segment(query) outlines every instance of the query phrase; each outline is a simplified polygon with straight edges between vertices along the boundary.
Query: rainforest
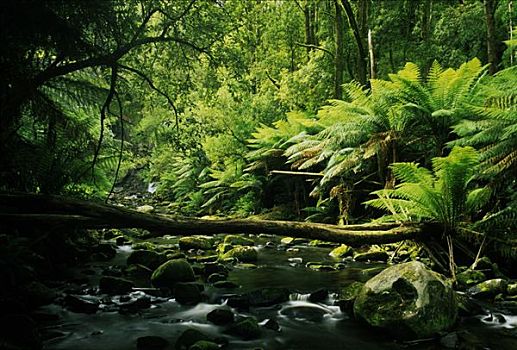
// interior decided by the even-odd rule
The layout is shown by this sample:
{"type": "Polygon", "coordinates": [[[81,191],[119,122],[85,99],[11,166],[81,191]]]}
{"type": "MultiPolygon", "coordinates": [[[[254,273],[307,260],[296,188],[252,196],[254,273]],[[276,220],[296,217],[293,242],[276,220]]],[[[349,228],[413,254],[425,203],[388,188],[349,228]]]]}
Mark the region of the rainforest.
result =
{"type": "Polygon", "coordinates": [[[0,350],[69,350],[362,349],[517,349],[517,40],[517,3],[509,0],[6,0],[0,2],[0,279],[0,350]]]}

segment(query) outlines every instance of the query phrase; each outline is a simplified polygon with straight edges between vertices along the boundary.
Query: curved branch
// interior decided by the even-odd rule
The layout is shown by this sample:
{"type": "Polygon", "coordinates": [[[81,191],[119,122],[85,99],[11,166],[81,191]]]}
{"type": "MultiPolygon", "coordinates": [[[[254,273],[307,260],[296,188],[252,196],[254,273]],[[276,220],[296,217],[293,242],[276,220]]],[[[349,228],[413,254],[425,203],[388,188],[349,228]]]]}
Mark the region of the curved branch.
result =
{"type": "Polygon", "coordinates": [[[178,125],[178,122],[179,114],[175,105],[171,98],[169,97],[167,93],[158,88],[150,78],[142,72],[132,67],[127,66],[125,65],[119,64],[118,66],[122,69],[126,70],[137,75],[148,84],[150,88],[162,96],[165,97],[168,103],[174,111],[176,119],[176,125],[178,125]]]}
{"type": "Polygon", "coordinates": [[[307,44],[298,42],[294,43],[299,46],[306,47],[306,48],[310,48],[322,51],[326,53],[332,57],[333,58],[334,58],[334,54],[330,51],[320,46],[315,45],[311,44],[307,44]]]}
{"type": "Polygon", "coordinates": [[[183,38],[177,37],[171,37],[160,36],[156,37],[145,37],[131,42],[118,48],[111,53],[90,58],[83,60],[70,63],[63,65],[49,67],[45,70],[35,77],[33,86],[35,89],[51,79],[71,73],[82,69],[100,66],[113,66],[125,55],[135,48],[145,45],[155,43],[164,43],[171,42],[187,46],[198,52],[209,55],[208,48],[200,47],[183,38]]]}

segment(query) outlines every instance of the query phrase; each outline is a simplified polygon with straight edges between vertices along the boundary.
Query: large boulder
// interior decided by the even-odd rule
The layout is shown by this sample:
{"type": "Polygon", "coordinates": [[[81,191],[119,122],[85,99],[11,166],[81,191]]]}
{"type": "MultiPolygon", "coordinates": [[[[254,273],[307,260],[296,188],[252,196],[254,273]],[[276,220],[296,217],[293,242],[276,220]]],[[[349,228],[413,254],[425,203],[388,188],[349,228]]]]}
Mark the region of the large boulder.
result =
{"type": "Polygon", "coordinates": [[[159,266],[153,273],[151,277],[151,281],[154,287],[164,287],[168,288],[173,289],[177,282],[191,282],[195,280],[194,272],[190,264],[184,259],[173,259],[175,260],[170,260],[159,266]]]}
{"type": "Polygon", "coordinates": [[[449,328],[455,323],[458,310],[455,294],[450,284],[443,276],[428,269],[420,262],[414,261],[389,267],[368,281],[361,290],[354,303],[354,313],[357,318],[365,321],[372,326],[379,327],[389,330],[395,335],[404,338],[424,338],[449,328]]]}

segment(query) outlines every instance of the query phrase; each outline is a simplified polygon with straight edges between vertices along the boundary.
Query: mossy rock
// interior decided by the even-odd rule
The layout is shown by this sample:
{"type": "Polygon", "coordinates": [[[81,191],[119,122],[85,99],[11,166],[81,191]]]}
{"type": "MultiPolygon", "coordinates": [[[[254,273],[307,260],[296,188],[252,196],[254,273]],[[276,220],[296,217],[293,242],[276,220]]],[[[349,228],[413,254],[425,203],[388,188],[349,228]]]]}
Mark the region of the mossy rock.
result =
{"type": "Polygon", "coordinates": [[[255,248],[248,246],[236,246],[221,256],[221,260],[232,259],[236,259],[240,262],[256,262],[258,259],[258,254],[255,248]]]}
{"type": "Polygon", "coordinates": [[[346,312],[353,315],[353,305],[355,300],[361,291],[364,285],[365,284],[361,282],[356,281],[344,287],[339,291],[336,303],[340,306],[341,311],[346,312]]]}
{"type": "Polygon", "coordinates": [[[135,250],[145,250],[154,251],[158,248],[156,244],[149,242],[138,242],[132,244],[132,249],[135,250]]]}
{"type": "Polygon", "coordinates": [[[136,250],[131,252],[127,259],[126,263],[128,266],[134,264],[142,265],[152,270],[156,269],[160,265],[167,261],[167,257],[163,254],[158,253],[154,251],[148,250],[136,250]]]}
{"type": "Polygon", "coordinates": [[[325,241],[319,240],[312,240],[307,244],[310,246],[325,248],[332,247],[336,247],[339,245],[338,243],[325,241]]]}
{"type": "Polygon", "coordinates": [[[209,336],[198,330],[193,328],[189,328],[182,333],[177,340],[175,344],[175,350],[189,350],[191,346],[200,341],[212,341],[213,339],[209,336]]]}
{"type": "Polygon", "coordinates": [[[210,341],[202,340],[195,343],[190,347],[189,346],[189,350],[216,350],[220,349],[220,348],[219,344],[210,341]]]}
{"type": "Polygon", "coordinates": [[[391,266],[368,281],[361,290],[354,303],[354,315],[372,326],[386,329],[396,336],[403,338],[426,338],[451,327],[456,321],[458,307],[454,292],[449,282],[441,275],[430,270],[422,263],[415,261],[391,266]]]}
{"type": "Polygon", "coordinates": [[[374,261],[386,262],[389,258],[389,256],[387,252],[380,250],[370,250],[370,251],[363,253],[359,253],[354,255],[354,260],[359,262],[374,261]]]}
{"type": "Polygon", "coordinates": [[[239,245],[242,246],[253,246],[255,242],[251,239],[244,237],[240,235],[226,235],[223,242],[225,244],[229,244],[235,246],[239,245]]]}
{"type": "Polygon", "coordinates": [[[147,213],[146,214],[154,212],[155,208],[153,206],[149,205],[143,205],[138,207],[137,206],[136,211],[143,213],[147,213]]]}
{"type": "Polygon", "coordinates": [[[507,294],[510,296],[517,296],[517,283],[512,283],[514,284],[508,284],[507,289],[507,294]]]}
{"type": "Polygon", "coordinates": [[[486,278],[485,274],[481,271],[468,269],[458,274],[457,273],[456,277],[458,284],[465,287],[474,285],[483,281],[487,279],[486,278]]]}
{"type": "Polygon", "coordinates": [[[234,248],[234,246],[230,244],[224,243],[220,243],[217,247],[217,249],[216,250],[219,255],[222,255],[226,253],[232,249],[234,248]]]}
{"type": "Polygon", "coordinates": [[[159,266],[153,273],[151,277],[151,281],[154,286],[159,288],[164,287],[173,289],[176,283],[181,282],[191,282],[195,280],[194,272],[190,264],[186,260],[182,259],[173,259],[175,260],[170,260],[159,266]]]}
{"type": "Polygon", "coordinates": [[[477,298],[495,298],[498,294],[502,294],[506,293],[507,285],[508,287],[508,282],[504,279],[499,278],[497,279],[492,279],[479,283],[472,287],[468,289],[468,293],[473,296],[477,298]]]}
{"type": "Polygon", "coordinates": [[[313,270],[320,271],[334,271],[337,269],[336,268],[335,264],[332,264],[324,262],[307,262],[305,265],[305,267],[313,270]]]}
{"type": "Polygon", "coordinates": [[[180,249],[185,250],[193,249],[208,250],[213,248],[213,239],[208,237],[198,236],[190,236],[186,237],[181,237],[179,240],[179,245],[180,249]]]}
{"type": "Polygon", "coordinates": [[[261,330],[256,319],[250,317],[235,323],[228,328],[225,333],[239,337],[245,340],[249,340],[259,338],[261,335],[261,330]]]}
{"type": "Polygon", "coordinates": [[[239,264],[235,264],[234,267],[235,269],[248,270],[252,270],[257,268],[258,266],[256,264],[248,263],[237,263],[239,264]]]}
{"type": "Polygon", "coordinates": [[[311,241],[309,239],[303,238],[287,237],[283,237],[280,241],[281,244],[286,245],[296,245],[307,244],[311,241]]]}
{"type": "Polygon", "coordinates": [[[353,254],[353,248],[347,245],[343,244],[342,244],[338,247],[333,249],[329,254],[331,256],[335,258],[343,258],[349,256],[353,254]]]}

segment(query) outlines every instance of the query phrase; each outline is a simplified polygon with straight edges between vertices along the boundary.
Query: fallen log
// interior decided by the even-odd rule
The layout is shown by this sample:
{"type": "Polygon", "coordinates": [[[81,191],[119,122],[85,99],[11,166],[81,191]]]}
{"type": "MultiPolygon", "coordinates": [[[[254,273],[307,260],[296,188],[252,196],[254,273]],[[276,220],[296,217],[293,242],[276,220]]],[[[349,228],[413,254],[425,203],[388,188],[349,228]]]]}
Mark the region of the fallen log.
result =
{"type": "Polygon", "coordinates": [[[155,214],[146,214],[122,207],[56,196],[47,196],[23,193],[0,193],[0,222],[2,226],[37,225],[51,224],[56,225],[64,225],[83,228],[142,228],[150,231],[149,237],[155,237],[169,234],[185,236],[190,235],[211,235],[221,233],[238,233],[269,234],[321,240],[353,245],[392,243],[409,239],[418,239],[421,235],[423,229],[421,225],[409,224],[369,224],[342,226],[300,222],[239,219],[219,219],[181,218],[155,214]]]}

